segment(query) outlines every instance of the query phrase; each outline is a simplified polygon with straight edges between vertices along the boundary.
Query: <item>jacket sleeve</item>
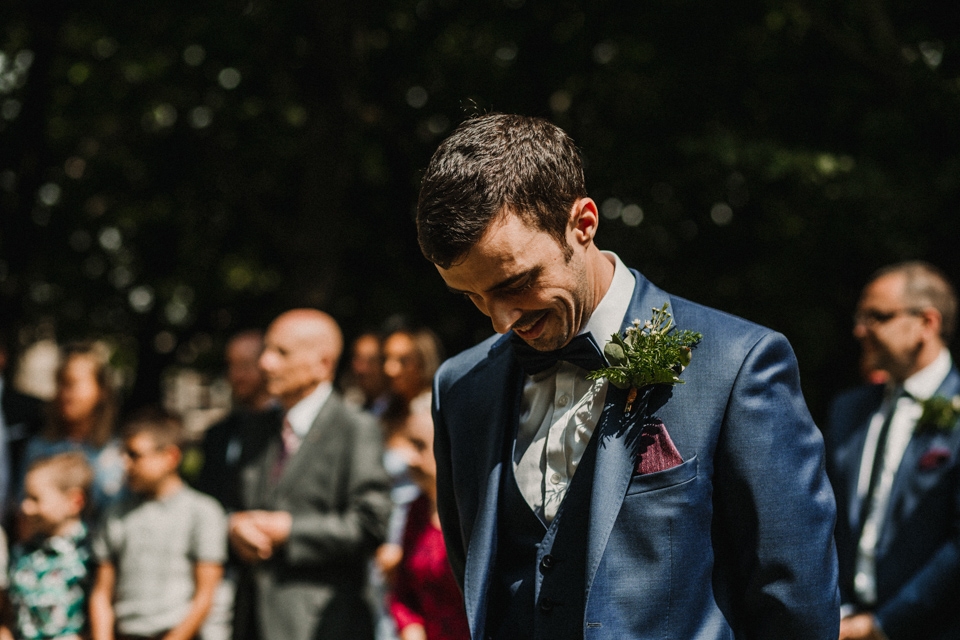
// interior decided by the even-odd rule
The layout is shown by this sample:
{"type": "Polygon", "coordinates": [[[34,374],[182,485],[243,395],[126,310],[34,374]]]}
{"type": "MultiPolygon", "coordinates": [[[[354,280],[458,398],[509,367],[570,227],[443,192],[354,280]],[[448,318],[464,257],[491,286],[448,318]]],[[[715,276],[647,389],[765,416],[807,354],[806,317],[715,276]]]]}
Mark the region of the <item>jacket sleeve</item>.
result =
{"type": "Polygon", "coordinates": [[[717,562],[732,577],[733,623],[738,638],[837,639],[839,624],[839,596],[837,584],[837,562],[833,534],[836,515],[834,497],[825,472],[823,440],[808,411],[800,387],[796,358],[787,340],[780,334],[766,333],[750,348],[734,381],[717,446],[714,483],[715,490],[717,562]]]}
{"type": "Polygon", "coordinates": [[[466,549],[461,530],[453,485],[449,430],[439,407],[442,392],[441,385],[441,374],[435,380],[433,395],[434,451],[437,467],[437,505],[449,563],[462,592],[464,585],[466,557],[466,549]]]}

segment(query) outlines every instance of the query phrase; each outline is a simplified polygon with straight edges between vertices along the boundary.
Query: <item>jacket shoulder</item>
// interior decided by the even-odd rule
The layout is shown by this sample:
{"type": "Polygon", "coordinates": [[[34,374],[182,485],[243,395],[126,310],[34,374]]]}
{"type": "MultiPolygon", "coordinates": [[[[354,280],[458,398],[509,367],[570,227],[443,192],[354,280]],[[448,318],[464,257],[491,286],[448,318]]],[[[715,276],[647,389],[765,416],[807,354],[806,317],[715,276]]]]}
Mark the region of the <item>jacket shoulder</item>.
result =
{"type": "Polygon", "coordinates": [[[700,332],[703,337],[697,348],[696,357],[713,360],[725,367],[733,367],[738,362],[742,362],[753,349],[761,344],[780,356],[795,359],[792,348],[787,338],[777,331],[741,317],[676,296],[670,296],[676,325],[680,328],[700,332]]]}

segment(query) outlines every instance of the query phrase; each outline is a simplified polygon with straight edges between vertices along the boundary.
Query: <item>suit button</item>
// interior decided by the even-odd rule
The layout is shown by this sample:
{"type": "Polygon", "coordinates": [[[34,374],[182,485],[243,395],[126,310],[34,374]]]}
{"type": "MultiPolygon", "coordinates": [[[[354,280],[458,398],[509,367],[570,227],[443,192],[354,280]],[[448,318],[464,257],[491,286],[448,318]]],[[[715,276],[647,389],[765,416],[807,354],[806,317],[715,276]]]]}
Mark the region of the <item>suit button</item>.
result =
{"type": "Polygon", "coordinates": [[[541,568],[547,570],[551,569],[555,563],[555,558],[551,555],[548,554],[543,557],[541,561],[541,568]]]}
{"type": "Polygon", "coordinates": [[[554,601],[549,598],[544,598],[540,604],[540,609],[544,612],[548,613],[553,610],[554,605],[554,601]]]}

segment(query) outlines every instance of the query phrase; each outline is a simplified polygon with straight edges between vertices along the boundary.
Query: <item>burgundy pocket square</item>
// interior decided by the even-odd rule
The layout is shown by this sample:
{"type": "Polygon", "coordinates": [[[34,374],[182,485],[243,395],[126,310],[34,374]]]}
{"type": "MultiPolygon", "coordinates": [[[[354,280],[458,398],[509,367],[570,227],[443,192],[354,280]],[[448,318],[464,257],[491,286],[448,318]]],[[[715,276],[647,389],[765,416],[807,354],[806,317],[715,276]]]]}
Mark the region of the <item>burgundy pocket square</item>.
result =
{"type": "Polygon", "coordinates": [[[951,451],[944,447],[937,447],[935,446],[926,451],[920,459],[918,466],[921,471],[927,471],[935,469],[939,467],[950,459],[951,455],[951,451]]]}
{"type": "Polygon", "coordinates": [[[682,464],[683,460],[671,439],[662,421],[657,420],[645,425],[641,434],[634,474],[649,474],[667,470],[682,464]]]}

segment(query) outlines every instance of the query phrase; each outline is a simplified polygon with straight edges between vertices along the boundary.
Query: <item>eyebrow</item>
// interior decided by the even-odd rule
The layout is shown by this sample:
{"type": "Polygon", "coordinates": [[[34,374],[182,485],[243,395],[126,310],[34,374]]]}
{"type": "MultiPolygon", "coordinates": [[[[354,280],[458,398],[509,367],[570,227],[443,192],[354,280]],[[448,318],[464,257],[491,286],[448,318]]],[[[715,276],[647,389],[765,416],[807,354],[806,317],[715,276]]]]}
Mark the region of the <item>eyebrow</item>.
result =
{"type": "MultiPolygon", "coordinates": [[[[489,287],[485,292],[486,293],[501,291],[512,288],[525,280],[534,280],[539,277],[543,269],[540,264],[525,271],[507,278],[489,287]]],[[[455,294],[468,295],[470,292],[457,289],[448,285],[446,289],[455,294]]]]}

